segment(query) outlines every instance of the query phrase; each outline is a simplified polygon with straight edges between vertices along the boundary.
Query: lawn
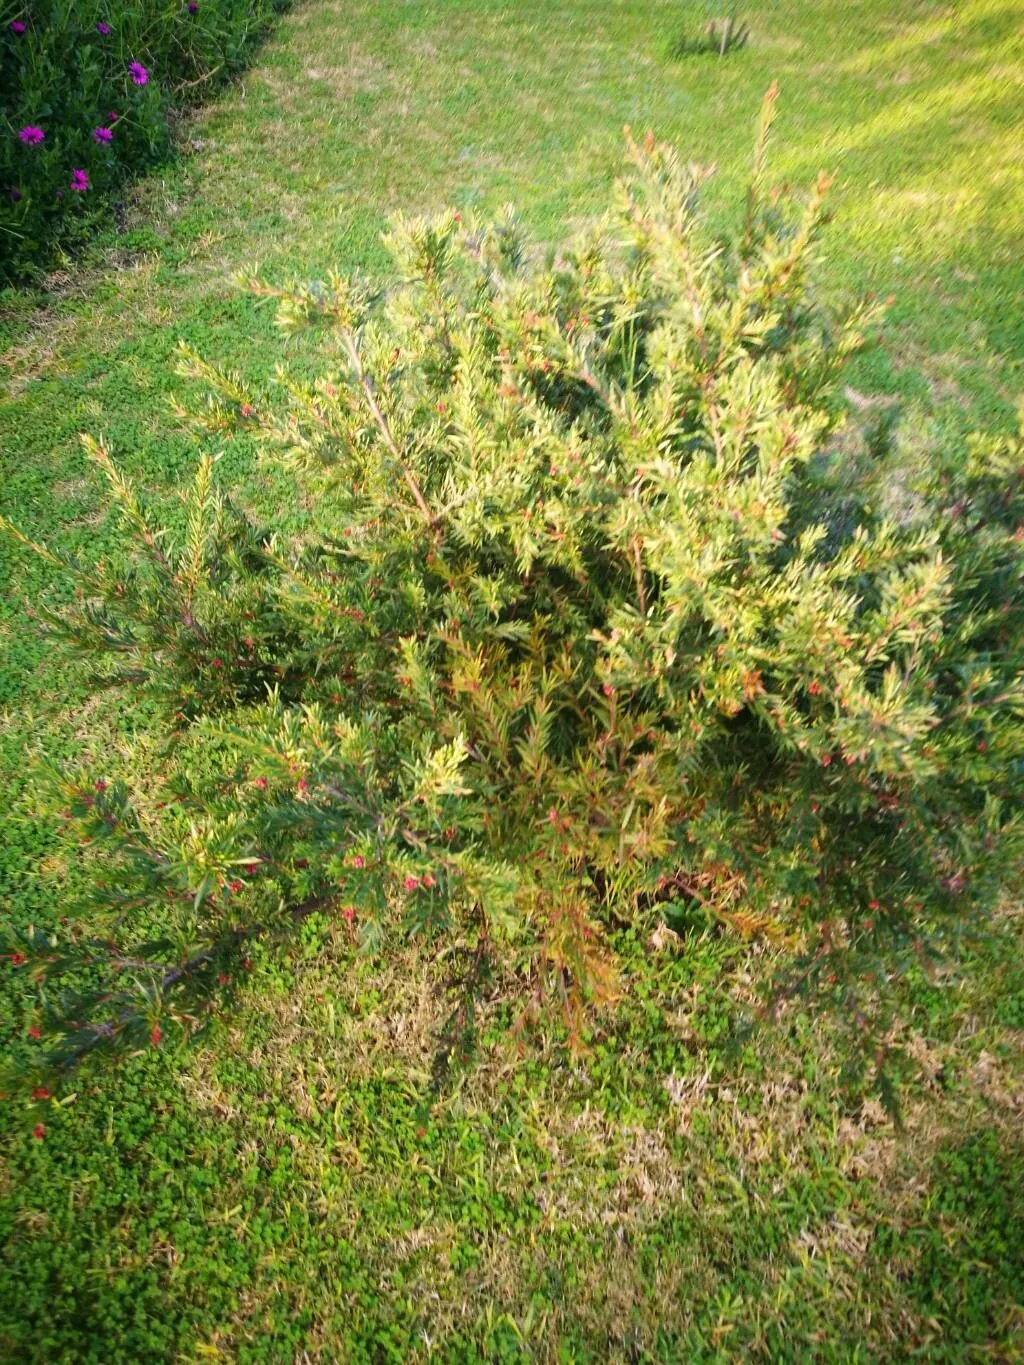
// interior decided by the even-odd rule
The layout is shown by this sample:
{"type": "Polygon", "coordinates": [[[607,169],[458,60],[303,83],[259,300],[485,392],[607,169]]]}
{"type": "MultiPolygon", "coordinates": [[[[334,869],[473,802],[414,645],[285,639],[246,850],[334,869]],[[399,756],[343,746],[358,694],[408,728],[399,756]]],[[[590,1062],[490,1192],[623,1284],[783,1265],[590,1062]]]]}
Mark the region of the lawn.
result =
{"type": "MultiPolygon", "coordinates": [[[[451,964],[411,951],[385,965],[358,957],[334,919],[310,917],[292,954],[256,950],[235,1011],[186,1057],[151,1050],[108,1072],[82,1071],[62,1100],[0,1109],[0,1359],[45,1361],[503,1359],[1018,1359],[1024,1356],[1024,923],[1013,906],[961,970],[904,980],[903,1133],[874,1100],[856,1101],[841,1085],[843,1043],[832,1025],[791,1016],[751,1042],[732,1035],[753,983],[749,948],[724,935],[693,934],[682,947],[619,936],[628,992],[581,1062],[570,1061],[557,1038],[515,1033],[500,993],[484,1006],[478,1062],[454,1084],[434,1084],[436,1043],[451,1005],[451,964]]],[[[600,208],[622,159],[622,125],[655,131],[720,170],[709,195],[713,214],[736,204],[762,91],[777,78],[783,97],[773,164],[778,180],[809,182],[821,165],[838,172],[824,290],[837,299],[870,290],[894,297],[880,345],[856,362],[853,387],[898,398],[902,438],[918,452],[953,445],[971,428],[1009,429],[1024,362],[1024,166],[1019,157],[1024,31],[1013,0],[759,4],[748,46],[723,58],[670,56],[674,39],[704,11],[680,0],[519,2],[298,2],[238,85],[181,129],[182,157],[136,187],[117,231],[35,293],[0,296],[0,512],[67,548],[101,554],[110,529],[76,437],[102,431],[121,463],[169,506],[198,453],[168,408],[183,387],[170,362],[178,338],[261,379],[271,373],[282,346],[266,306],[234,286],[232,274],[255,267],[270,282],[383,265],[380,232],[391,211],[516,204],[534,234],[545,240],[600,208]]],[[[15,923],[53,924],[75,874],[34,809],[28,753],[74,763],[99,755],[113,768],[127,736],[146,735],[147,716],[117,696],[88,696],[83,670],[41,645],[28,614],[46,569],[0,541],[0,782],[9,816],[0,845],[0,896],[15,923]]],[[[299,521],[307,512],[285,476],[258,463],[254,447],[238,436],[223,446],[222,475],[274,514],[299,521]]],[[[14,972],[0,965],[0,1044],[21,1036],[31,1000],[14,972]]],[[[292,342],[296,365],[316,364],[309,342],[292,342]]]]}

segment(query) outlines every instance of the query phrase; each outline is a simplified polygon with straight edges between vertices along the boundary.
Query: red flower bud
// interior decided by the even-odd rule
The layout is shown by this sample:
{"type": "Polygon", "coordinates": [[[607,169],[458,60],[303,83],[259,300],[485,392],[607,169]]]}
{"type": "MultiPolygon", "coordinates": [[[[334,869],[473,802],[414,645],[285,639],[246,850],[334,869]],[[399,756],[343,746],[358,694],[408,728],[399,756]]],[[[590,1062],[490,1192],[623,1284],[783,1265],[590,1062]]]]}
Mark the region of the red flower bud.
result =
{"type": "Polygon", "coordinates": [[[33,1138],[38,1141],[42,1141],[45,1136],[46,1129],[44,1124],[40,1123],[34,1127],[32,1134],[33,1138]]]}
{"type": "Polygon", "coordinates": [[[357,869],[361,869],[365,867],[365,859],[363,855],[354,855],[349,861],[350,866],[357,869]]]}
{"type": "Polygon", "coordinates": [[[163,1036],[162,1030],[159,1024],[154,1024],[150,1034],[150,1041],[153,1047],[159,1046],[163,1036]]]}
{"type": "Polygon", "coordinates": [[[95,782],[94,787],[97,792],[103,792],[106,788],[106,783],[104,779],[100,779],[95,782]]]}
{"type": "Polygon", "coordinates": [[[255,779],[254,784],[258,789],[266,789],[268,784],[267,778],[265,776],[261,776],[255,779]]]}
{"type": "Polygon", "coordinates": [[[11,954],[11,961],[12,965],[17,966],[21,965],[28,960],[25,955],[20,952],[16,951],[11,954]]]}
{"type": "Polygon", "coordinates": [[[31,1098],[34,1100],[44,1101],[50,1098],[50,1092],[44,1087],[38,1087],[33,1090],[31,1098]]]}
{"type": "Polygon", "coordinates": [[[880,910],[880,904],[877,899],[872,899],[869,903],[869,908],[875,911],[880,910]]]}
{"type": "Polygon", "coordinates": [[[27,1030],[27,1036],[35,1040],[40,1040],[42,1035],[38,1025],[31,1025],[27,1030]]]}
{"type": "Polygon", "coordinates": [[[405,878],[403,883],[405,890],[410,892],[416,890],[420,884],[419,878],[410,875],[405,878]]]}
{"type": "Polygon", "coordinates": [[[228,889],[231,894],[236,894],[243,889],[244,883],[240,880],[234,879],[229,882],[228,889]]]}

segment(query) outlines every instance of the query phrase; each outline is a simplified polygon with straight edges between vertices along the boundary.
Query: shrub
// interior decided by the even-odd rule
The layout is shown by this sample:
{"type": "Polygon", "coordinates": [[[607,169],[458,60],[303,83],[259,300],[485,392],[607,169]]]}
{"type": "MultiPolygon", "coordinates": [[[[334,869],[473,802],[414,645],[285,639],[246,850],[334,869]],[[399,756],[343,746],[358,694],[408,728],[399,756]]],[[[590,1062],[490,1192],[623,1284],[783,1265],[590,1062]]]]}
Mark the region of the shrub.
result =
{"type": "Polygon", "coordinates": [[[840,321],[821,307],[807,278],[824,219],[825,178],[795,221],[763,187],[769,99],[742,223],[729,239],[711,237],[697,206],[703,174],[652,141],[630,147],[637,171],[605,221],[542,263],[509,214],[486,226],[453,214],[396,225],[389,238],[398,283],[382,292],[341,277],[277,294],[282,329],[319,328],[326,373],[314,384],[281,375],[278,400],[182,351],[181,369],[208,390],[194,421],[207,434],[254,427],[315,493],[315,512],[301,536],[274,538],[215,490],[212,461],[202,460],[181,534],[162,532],[99,443],[87,444],[110,486],[127,532],[120,560],[79,567],[38,546],[79,581],[78,604],[49,618],[74,646],[110,661],[109,676],[162,698],[171,739],[159,770],[131,790],[109,774],[55,778],[68,835],[90,867],[91,894],[69,911],[73,934],[11,945],[45,984],[39,1021],[65,1060],[97,1045],[191,1031],[255,934],[285,934],[311,907],[329,912],[371,951],[400,933],[439,937],[520,975],[534,999],[557,1001],[578,1040],[588,1005],[614,999],[618,985],[607,931],[623,923],[647,931],[675,910],[776,945],[795,974],[787,989],[843,997],[858,1020],[906,953],[918,954],[942,927],[966,928],[989,908],[1020,850],[1022,747],[1021,445],[978,438],[964,460],[902,476],[899,516],[888,511],[893,470],[842,456],[834,381],[874,313],[861,307],[840,321]],[[63,1001],[57,982],[96,983],[90,1000],[63,1001]]]}
{"type": "Polygon", "coordinates": [[[99,208],[124,180],[167,153],[169,142],[168,110],[209,89],[209,80],[237,70],[275,11],[284,7],[285,0],[143,0],[34,0],[0,8],[0,282],[19,279],[45,259],[53,240],[76,241],[99,216],[99,208]]]}

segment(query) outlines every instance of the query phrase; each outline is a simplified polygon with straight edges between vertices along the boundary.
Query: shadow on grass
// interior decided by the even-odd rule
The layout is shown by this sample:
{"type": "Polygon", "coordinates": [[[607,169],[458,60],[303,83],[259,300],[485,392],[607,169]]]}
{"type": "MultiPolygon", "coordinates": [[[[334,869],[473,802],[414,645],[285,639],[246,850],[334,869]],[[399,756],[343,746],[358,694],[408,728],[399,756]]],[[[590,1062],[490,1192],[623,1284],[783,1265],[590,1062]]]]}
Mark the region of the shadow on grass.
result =
{"type": "Polygon", "coordinates": [[[1011,1136],[995,1127],[977,1129],[939,1149],[932,1162],[929,1185],[908,1224],[881,1226],[876,1236],[874,1254],[896,1272],[912,1305],[924,1316],[942,1323],[944,1348],[1006,1345],[1024,1326],[1020,1318],[1024,1297],[1024,1133],[1011,1136]]]}

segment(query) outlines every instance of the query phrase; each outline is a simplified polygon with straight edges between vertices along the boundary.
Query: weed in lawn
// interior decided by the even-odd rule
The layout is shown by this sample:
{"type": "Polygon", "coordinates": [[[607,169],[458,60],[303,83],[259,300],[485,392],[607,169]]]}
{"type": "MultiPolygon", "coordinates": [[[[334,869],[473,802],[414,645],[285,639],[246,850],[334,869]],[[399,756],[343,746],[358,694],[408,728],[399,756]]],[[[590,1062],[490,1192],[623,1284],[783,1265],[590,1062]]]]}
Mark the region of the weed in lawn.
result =
{"type": "Polygon", "coordinates": [[[670,47],[670,55],[679,58],[702,55],[715,55],[722,57],[745,46],[750,36],[749,24],[734,14],[711,20],[697,37],[684,33],[674,40],[670,47]]]}

